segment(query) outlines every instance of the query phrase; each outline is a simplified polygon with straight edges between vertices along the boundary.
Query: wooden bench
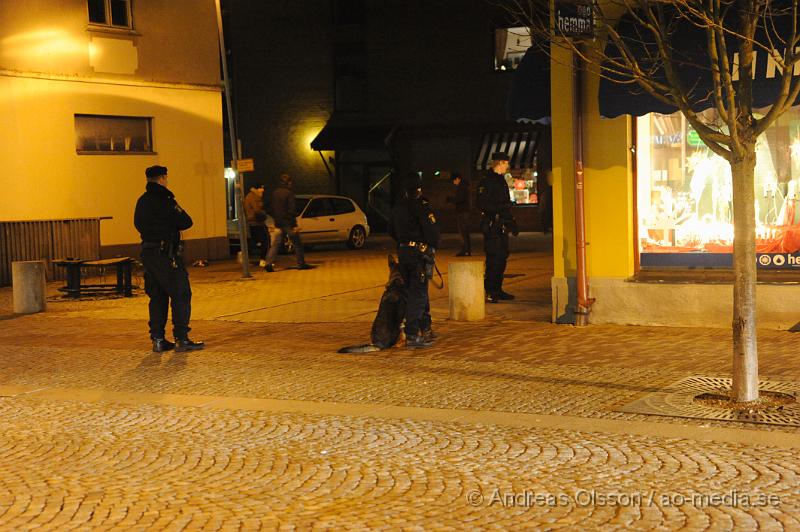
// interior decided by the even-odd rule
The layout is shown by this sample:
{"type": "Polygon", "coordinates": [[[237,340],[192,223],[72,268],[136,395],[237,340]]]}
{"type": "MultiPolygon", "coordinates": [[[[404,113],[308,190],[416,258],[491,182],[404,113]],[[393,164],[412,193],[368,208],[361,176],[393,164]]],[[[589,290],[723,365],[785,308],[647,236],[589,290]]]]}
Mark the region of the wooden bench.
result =
{"type": "Polygon", "coordinates": [[[130,256],[110,259],[96,260],[64,259],[53,261],[55,265],[65,267],[67,273],[66,286],[57,289],[63,292],[70,298],[78,298],[85,294],[109,293],[113,292],[128,297],[132,297],[132,266],[133,260],[130,256]],[[113,266],[116,270],[116,283],[96,284],[85,284],[81,283],[83,268],[105,268],[113,266]]]}

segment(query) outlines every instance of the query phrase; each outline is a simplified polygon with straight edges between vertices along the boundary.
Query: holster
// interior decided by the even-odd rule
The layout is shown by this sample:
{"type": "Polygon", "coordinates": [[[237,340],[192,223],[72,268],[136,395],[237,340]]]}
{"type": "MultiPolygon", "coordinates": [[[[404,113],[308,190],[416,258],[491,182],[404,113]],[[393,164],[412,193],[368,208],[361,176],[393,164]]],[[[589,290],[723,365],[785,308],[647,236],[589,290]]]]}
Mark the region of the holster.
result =
{"type": "Polygon", "coordinates": [[[432,278],[435,264],[435,249],[430,245],[423,243],[419,243],[416,247],[417,253],[422,265],[425,278],[430,279],[432,278]]]}

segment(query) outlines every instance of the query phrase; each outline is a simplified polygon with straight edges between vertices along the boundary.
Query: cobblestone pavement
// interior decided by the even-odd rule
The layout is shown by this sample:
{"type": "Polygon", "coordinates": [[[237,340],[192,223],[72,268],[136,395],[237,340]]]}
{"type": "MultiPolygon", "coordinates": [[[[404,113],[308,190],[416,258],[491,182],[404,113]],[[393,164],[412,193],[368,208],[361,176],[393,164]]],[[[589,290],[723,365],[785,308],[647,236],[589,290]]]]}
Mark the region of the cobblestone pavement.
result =
{"type": "MultiPolygon", "coordinates": [[[[432,350],[396,349],[365,355],[336,355],[342,345],[365,342],[385,276],[385,249],[380,241],[358,254],[325,249],[307,254],[320,267],[310,271],[255,272],[255,280],[241,281],[234,262],[191,271],[195,303],[194,335],[209,343],[206,351],[188,354],[149,354],[146,338],[146,297],[50,303],[47,313],[21,317],[10,314],[10,290],[0,288],[0,529],[132,528],[143,529],[371,528],[448,529],[480,528],[653,529],[800,529],[800,502],[798,492],[800,433],[798,429],[618,413],[614,408],[692,374],[727,374],[730,366],[730,334],[727,330],[597,326],[579,328],[549,324],[549,256],[539,239],[521,244],[509,265],[507,287],[519,297],[512,305],[489,305],[487,320],[477,323],[448,322],[446,290],[434,293],[432,308],[440,338],[432,350]]],[[[794,350],[796,336],[786,331],[759,331],[761,376],[800,382],[794,350]]]]}

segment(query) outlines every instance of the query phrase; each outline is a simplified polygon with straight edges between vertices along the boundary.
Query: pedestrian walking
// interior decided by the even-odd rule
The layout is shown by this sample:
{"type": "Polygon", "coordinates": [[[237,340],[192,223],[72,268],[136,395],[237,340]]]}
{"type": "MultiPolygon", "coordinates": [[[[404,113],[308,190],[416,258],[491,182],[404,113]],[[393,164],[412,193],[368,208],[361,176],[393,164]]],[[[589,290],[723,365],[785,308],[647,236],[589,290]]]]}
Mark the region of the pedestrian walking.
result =
{"type": "Polygon", "coordinates": [[[267,265],[266,257],[270,246],[267,228],[265,224],[267,217],[263,202],[264,188],[263,184],[258,183],[251,186],[249,191],[244,200],[244,209],[250,237],[255,245],[258,256],[260,260],[259,266],[263,268],[267,265]]]}
{"type": "Polygon", "coordinates": [[[280,176],[280,185],[272,192],[270,205],[275,226],[265,268],[266,272],[274,272],[274,264],[285,234],[293,245],[297,263],[297,269],[302,270],[313,268],[305,262],[303,247],[296,219],[295,195],[292,189],[293,181],[287,173],[280,176]]]}
{"type": "Polygon", "coordinates": [[[389,223],[388,233],[396,241],[398,258],[404,282],[407,288],[407,298],[405,314],[405,331],[408,348],[423,348],[432,346],[433,335],[429,316],[428,281],[432,276],[435,258],[435,251],[439,244],[440,232],[436,218],[428,201],[421,197],[422,192],[419,175],[412,173],[404,179],[403,186],[406,196],[393,208],[389,223]]]}
{"type": "Polygon", "coordinates": [[[142,245],[141,257],[145,272],[144,277],[145,291],[149,297],[149,327],[153,351],[158,353],[174,349],[179,352],[203,349],[204,343],[191,341],[188,336],[191,311],[191,291],[188,273],[183,262],[181,232],[191,227],[193,222],[189,214],[179,206],[173,194],[168,188],[168,172],[165,166],[151,166],[144,171],[147,179],[146,191],[137,201],[134,216],[134,225],[141,235],[142,245]],[[170,305],[172,310],[174,344],[165,338],[165,331],[170,305]]]}
{"type": "Polygon", "coordinates": [[[481,228],[484,238],[484,249],[486,258],[485,267],[485,279],[484,283],[487,301],[494,304],[502,300],[513,300],[514,296],[502,290],[503,277],[509,254],[509,245],[508,232],[518,236],[518,228],[511,212],[511,203],[508,185],[504,177],[509,167],[509,158],[507,154],[502,152],[497,152],[492,155],[492,167],[478,185],[477,198],[477,206],[481,213],[481,228]]]}
{"type": "Polygon", "coordinates": [[[469,182],[463,179],[462,175],[458,172],[452,173],[452,181],[455,188],[455,195],[448,198],[454,205],[457,223],[458,231],[462,239],[462,243],[460,251],[455,255],[458,257],[467,256],[471,256],[471,242],[469,228],[469,218],[471,207],[470,203],[469,182]]]}

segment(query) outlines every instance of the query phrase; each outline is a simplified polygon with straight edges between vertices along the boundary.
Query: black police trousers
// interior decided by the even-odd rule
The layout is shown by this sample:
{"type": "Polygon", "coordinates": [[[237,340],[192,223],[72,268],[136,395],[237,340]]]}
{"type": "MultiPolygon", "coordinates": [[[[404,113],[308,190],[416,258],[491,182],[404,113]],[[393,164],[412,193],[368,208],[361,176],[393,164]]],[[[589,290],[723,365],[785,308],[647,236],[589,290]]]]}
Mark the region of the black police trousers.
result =
{"type": "Polygon", "coordinates": [[[424,264],[415,248],[401,246],[398,251],[400,271],[407,288],[407,295],[405,319],[405,333],[407,337],[413,337],[419,335],[424,330],[430,327],[428,292],[428,281],[424,273],[424,264]]]}
{"type": "Polygon", "coordinates": [[[180,256],[175,259],[177,267],[173,267],[167,253],[155,248],[142,250],[141,258],[145,269],[145,291],[150,298],[149,307],[149,325],[151,338],[164,338],[169,309],[171,305],[172,312],[173,334],[176,340],[186,339],[190,330],[189,323],[191,312],[191,298],[192,294],[189,281],[188,273],[180,256]]]}
{"type": "Polygon", "coordinates": [[[509,242],[508,235],[504,233],[499,234],[492,232],[484,232],[484,249],[486,257],[484,286],[487,294],[494,295],[500,294],[502,290],[503,275],[506,268],[507,260],[509,253],[509,242]]]}

